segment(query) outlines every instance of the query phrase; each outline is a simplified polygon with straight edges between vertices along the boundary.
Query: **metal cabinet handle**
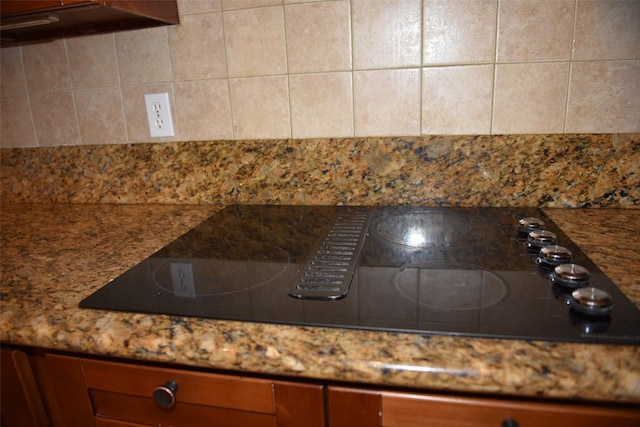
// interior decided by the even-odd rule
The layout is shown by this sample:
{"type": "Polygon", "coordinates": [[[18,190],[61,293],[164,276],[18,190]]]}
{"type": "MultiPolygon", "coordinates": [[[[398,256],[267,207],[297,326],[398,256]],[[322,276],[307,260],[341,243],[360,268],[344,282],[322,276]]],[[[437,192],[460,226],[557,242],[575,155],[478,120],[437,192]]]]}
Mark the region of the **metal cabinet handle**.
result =
{"type": "Polygon", "coordinates": [[[178,384],[174,381],[169,381],[163,385],[157,386],[154,390],[153,397],[156,403],[160,406],[166,408],[171,408],[176,402],[176,394],[178,390],[178,384]]]}

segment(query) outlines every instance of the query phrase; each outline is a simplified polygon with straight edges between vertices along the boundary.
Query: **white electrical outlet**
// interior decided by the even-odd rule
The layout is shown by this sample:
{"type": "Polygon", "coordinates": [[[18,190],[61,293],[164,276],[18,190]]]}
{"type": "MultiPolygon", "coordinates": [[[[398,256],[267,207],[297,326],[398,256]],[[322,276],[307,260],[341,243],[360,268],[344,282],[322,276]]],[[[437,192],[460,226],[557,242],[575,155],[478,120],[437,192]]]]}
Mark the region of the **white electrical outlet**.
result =
{"type": "Polygon", "coordinates": [[[168,93],[145,94],[145,101],[150,132],[151,137],[159,137],[174,136],[174,132],[168,93]]]}

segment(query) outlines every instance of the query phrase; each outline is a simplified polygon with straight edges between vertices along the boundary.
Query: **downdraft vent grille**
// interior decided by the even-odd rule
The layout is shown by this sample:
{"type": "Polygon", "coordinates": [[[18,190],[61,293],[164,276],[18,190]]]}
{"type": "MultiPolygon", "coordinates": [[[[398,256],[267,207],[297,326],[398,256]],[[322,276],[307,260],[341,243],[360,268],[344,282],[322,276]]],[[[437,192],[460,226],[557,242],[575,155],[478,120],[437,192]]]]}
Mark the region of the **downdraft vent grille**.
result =
{"type": "Polygon", "coordinates": [[[288,289],[289,295],[299,298],[332,300],[344,297],[348,292],[355,270],[368,227],[369,221],[369,216],[366,212],[352,211],[338,213],[330,229],[317,248],[311,255],[303,267],[295,286],[288,289]]]}

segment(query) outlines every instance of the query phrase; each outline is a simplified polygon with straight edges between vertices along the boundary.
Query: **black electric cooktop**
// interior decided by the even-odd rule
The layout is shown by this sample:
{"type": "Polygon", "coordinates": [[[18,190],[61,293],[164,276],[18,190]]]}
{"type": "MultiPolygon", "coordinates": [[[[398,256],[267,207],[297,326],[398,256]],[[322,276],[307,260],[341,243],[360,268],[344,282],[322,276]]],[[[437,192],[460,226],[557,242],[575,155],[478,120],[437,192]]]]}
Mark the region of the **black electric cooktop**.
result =
{"type": "Polygon", "coordinates": [[[331,207],[319,206],[232,206],[222,210],[83,300],[79,307],[87,308],[259,322],[448,335],[640,345],[640,311],[539,208],[331,207]]]}

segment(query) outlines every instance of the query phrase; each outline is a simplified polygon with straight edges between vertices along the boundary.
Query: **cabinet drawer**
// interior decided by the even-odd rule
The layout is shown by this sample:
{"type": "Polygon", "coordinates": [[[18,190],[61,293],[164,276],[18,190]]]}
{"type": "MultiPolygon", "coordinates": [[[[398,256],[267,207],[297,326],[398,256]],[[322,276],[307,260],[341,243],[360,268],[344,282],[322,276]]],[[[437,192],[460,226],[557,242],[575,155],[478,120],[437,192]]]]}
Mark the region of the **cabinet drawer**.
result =
{"type": "Polygon", "coordinates": [[[274,415],[208,406],[182,402],[178,402],[172,407],[167,409],[159,407],[152,398],[135,396],[97,390],[92,390],[91,394],[96,414],[96,419],[107,418],[126,420],[134,422],[176,427],[208,427],[212,426],[237,427],[276,427],[276,419],[274,415]]]}
{"type": "Polygon", "coordinates": [[[95,421],[95,427],[149,427],[149,424],[144,424],[132,423],[124,421],[118,420],[108,419],[97,417],[95,421]]]}
{"type": "Polygon", "coordinates": [[[511,401],[496,399],[473,398],[434,396],[405,393],[383,392],[381,405],[382,409],[382,426],[387,427],[417,427],[421,426],[438,427],[493,427],[503,425],[558,427],[600,427],[605,426],[628,427],[636,427],[640,425],[640,411],[627,409],[547,403],[511,401]],[[513,420],[511,424],[502,424],[508,420],[513,420]]]}
{"type": "Polygon", "coordinates": [[[143,423],[193,426],[206,425],[243,426],[247,425],[265,427],[275,425],[275,406],[272,382],[266,380],[227,376],[214,374],[120,363],[90,360],[83,360],[82,365],[96,415],[143,423]],[[154,389],[170,381],[176,382],[178,388],[175,394],[175,404],[168,409],[156,404],[153,398],[154,389]]]}

